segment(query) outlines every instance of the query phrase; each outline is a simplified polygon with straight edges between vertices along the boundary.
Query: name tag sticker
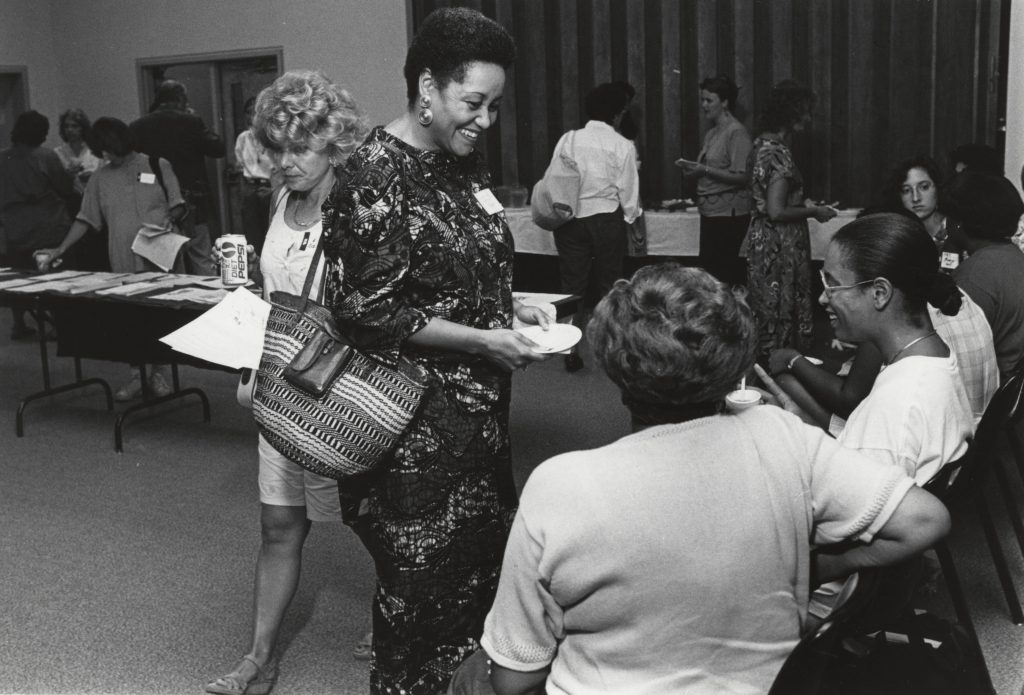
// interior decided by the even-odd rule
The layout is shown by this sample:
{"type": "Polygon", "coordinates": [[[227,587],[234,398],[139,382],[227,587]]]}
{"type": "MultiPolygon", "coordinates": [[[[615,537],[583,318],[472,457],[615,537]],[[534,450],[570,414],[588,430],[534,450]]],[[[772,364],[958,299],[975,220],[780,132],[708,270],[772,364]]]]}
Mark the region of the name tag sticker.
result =
{"type": "Polygon", "coordinates": [[[474,193],[478,202],[488,215],[492,215],[504,210],[503,205],[499,202],[490,189],[482,189],[474,193]]]}
{"type": "Polygon", "coordinates": [[[139,182],[145,184],[152,184],[156,183],[156,178],[154,174],[150,173],[143,172],[139,174],[139,182]]]}
{"type": "Polygon", "coordinates": [[[940,264],[942,269],[956,269],[959,264],[959,254],[951,252],[942,252],[940,264]]]}

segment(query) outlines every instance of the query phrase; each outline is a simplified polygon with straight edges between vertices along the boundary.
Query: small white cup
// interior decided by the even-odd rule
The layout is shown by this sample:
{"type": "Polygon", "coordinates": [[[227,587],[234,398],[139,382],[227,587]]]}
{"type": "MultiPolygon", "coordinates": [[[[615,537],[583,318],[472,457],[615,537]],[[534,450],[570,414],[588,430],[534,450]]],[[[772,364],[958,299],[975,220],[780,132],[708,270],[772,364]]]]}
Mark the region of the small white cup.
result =
{"type": "Polygon", "coordinates": [[[762,404],[762,396],[760,392],[752,389],[737,389],[727,394],[725,399],[726,407],[729,412],[737,413],[752,407],[762,404]]]}

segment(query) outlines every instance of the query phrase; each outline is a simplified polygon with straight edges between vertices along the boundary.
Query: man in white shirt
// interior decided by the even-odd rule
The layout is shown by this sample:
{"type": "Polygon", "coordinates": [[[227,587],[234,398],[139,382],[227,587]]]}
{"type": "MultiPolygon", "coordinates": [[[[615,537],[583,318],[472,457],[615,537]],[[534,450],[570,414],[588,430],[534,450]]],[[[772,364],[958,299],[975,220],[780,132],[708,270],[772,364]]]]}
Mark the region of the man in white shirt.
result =
{"type": "MultiPolygon", "coordinates": [[[[563,135],[555,149],[555,157],[563,151],[577,163],[580,174],[580,189],[575,218],[555,231],[554,238],[559,257],[562,291],[582,297],[581,309],[575,313],[573,323],[582,329],[594,304],[608,292],[614,282],[622,276],[627,247],[628,228],[642,213],[639,202],[639,181],[635,145],[616,131],[616,127],[628,108],[629,96],[620,85],[605,83],[593,89],[585,98],[585,109],[588,120],[584,128],[563,135]],[[596,284],[597,297],[587,297],[590,284],[596,284]]],[[[584,366],[575,348],[564,360],[567,371],[576,372],[584,366]]]]}

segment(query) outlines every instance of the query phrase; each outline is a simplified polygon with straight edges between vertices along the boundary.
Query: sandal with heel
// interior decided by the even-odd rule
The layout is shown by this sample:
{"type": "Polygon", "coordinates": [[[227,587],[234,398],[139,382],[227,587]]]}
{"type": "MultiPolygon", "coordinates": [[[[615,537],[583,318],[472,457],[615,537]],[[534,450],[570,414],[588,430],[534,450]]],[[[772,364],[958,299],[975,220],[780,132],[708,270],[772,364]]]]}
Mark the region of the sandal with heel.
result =
{"type": "Polygon", "coordinates": [[[372,655],[372,643],[373,635],[372,631],[368,631],[365,635],[355,646],[353,650],[353,657],[357,660],[363,661],[370,660],[372,655]]]}
{"type": "Polygon", "coordinates": [[[250,680],[244,681],[234,676],[224,676],[208,683],[205,687],[205,692],[217,695],[268,695],[276,683],[278,676],[278,670],[276,664],[270,664],[261,666],[249,656],[244,656],[241,661],[247,661],[256,667],[256,672],[250,680]]]}

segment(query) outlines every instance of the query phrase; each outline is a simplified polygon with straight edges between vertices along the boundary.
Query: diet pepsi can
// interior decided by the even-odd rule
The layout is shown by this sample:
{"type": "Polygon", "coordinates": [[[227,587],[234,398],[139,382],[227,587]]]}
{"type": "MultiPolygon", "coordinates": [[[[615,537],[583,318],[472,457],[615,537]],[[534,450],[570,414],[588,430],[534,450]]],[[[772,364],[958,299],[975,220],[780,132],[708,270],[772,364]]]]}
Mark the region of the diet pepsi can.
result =
{"type": "Polygon", "coordinates": [[[246,239],[244,235],[234,234],[220,236],[216,241],[216,246],[221,256],[221,278],[224,285],[229,286],[245,285],[248,281],[247,253],[246,248],[246,239]]]}

